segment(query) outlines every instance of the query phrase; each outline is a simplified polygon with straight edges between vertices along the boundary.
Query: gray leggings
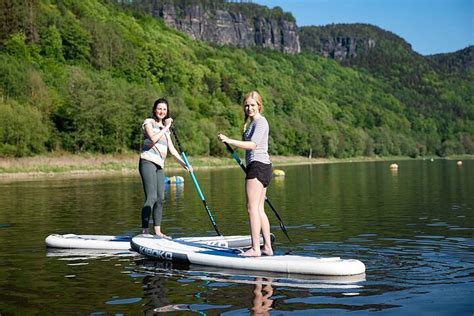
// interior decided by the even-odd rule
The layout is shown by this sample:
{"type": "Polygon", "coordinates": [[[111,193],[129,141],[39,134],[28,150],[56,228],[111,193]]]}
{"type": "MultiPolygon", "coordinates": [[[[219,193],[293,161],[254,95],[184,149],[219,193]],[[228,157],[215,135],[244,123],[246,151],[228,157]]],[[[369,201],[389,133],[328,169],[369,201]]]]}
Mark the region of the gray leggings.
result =
{"type": "Polygon", "coordinates": [[[141,212],[142,222],[142,228],[148,228],[149,224],[150,215],[152,212],[153,216],[154,226],[160,226],[161,222],[164,197],[164,172],[162,168],[154,163],[140,158],[139,165],[139,170],[143,185],[145,196],[145,202],[141,212]]]}

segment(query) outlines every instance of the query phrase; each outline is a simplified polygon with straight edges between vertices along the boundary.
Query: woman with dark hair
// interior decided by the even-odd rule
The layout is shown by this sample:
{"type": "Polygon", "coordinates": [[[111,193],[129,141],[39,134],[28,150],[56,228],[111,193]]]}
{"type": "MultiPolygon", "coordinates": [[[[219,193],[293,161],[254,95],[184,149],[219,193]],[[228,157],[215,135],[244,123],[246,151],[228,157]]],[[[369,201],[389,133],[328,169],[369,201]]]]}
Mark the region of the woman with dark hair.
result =
{"type": "Polygon", "coordinates": [[[250,224],[252,248],[240,255],[245,256],[254,257],[264,255],[273,255],[270,236],[270,226],[268,218],[264,210],[264,205],[267,188],[270,182],[272,175],[272,166],[268,152],[268,146],[269,126],[266,118],[262,115],[263,109],[262,99],[258,92],[252,91],[244,96],[243,108],[245,117],[243,140],[232,139],[222,134],[218,135],[219,140],[230,145],[233,145],[246,151],[246,176],[245,187],[247,202],[247,208],[250,224]],[[262,233],[264,241],[264,246],[262,251],[260,248],[260,233],[262,233]]]}
{"type": "Polygon", "coordinates": [[[164,195],[164,167],[165,161],[168,151],[183,168],[192,173],[192,167],[188,168],[176,149],[173,144],[170,133],[170,130],[173,120],[170,116],[168,101],[164,98],[160,98],[154,102],[152,113],[152,118],[146,118],[142,125],[142,129],[144,138],[142,150],[140,155],[139,170],[143,185],[145,196],[145,201],[141,212],[142,224],[142,234],[148,234],[149,220],[151,215],[153,216],[154,226],[154,232],[158,237],[170,238],[161,232],[161,223],[164,195]]]}

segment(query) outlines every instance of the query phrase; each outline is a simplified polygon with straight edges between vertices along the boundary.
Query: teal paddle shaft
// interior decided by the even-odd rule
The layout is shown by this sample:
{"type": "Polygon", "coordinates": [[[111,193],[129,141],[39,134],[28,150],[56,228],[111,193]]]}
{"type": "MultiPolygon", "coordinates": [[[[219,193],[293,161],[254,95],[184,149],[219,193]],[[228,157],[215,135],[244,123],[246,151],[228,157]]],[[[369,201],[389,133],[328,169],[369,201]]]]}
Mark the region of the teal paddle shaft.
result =
{"type": "MultiPolygon", "coordinates": [[[[286,228],[280,216],[276,210],[271,203],[269,199],[265,196],[265,201],[270,208],[273,212],[279,221],[280,228],[281,228],[287,238],[291,241],[286,228]]],[[[247,172],[247,168],[246,167],[241,160],[238,155],[235,151],[228,143],[224,143],[227,149],[234,159],[245,173],[247,172]]]]}
{"type": "MultiPolygon", "coordinates": [[[[191,178],[200,198],[203,203],[204,207],[206,210],[209,218],[217,234],[217,235],[222,236],[222,235],[219,231],[216,223],[213,217],[210,209],[201,190],[196,178],[195,177],[193,172],[189,171],[191,178]]],[[[181,153],[181,156],[183,160],[188,168],[190,167],[190,164],[182,147],[178,137],[174,129],[171,129],[178,145],[178,147],[181,153]]]]}

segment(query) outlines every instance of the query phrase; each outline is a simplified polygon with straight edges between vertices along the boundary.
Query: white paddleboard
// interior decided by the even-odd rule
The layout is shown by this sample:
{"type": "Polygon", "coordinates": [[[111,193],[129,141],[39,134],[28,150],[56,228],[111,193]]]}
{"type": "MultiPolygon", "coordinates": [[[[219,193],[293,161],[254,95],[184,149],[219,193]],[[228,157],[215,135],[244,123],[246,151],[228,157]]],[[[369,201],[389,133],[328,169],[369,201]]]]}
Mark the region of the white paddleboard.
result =
{"type": "MultiPolygon", "coordinates": [[[[130,243],[132,236],[93,235],[60,234],[52,234],[46,237],[45,242],[46,246],[53,248],[76,249],[97,249],[120,250],[126,250],[130,249],[130,243]]],[[[251,243],[251,239],[249,235],[237,235],[233,236],[215,236],[193,237],[181,237],[172,240],[198,243],[202,244],[213,245],[220,247],[230,248],[245,247],[250,247],[251,243]]],[[[261,237],[261,243],[263,243],[263,239],[261,237]]],[[[275,238],[272,234],[272,240],[275,238]]]]}
{"type": "Polygon", "coordinates": [[[365,272],[365,266],[361,261],[353,259],[342,259],[338,257],[325,258],[293,255],[281,255],[254,257],[243,257],[238,255],[239,252],[234,249],[228,249],[214,246],[199,244],[189,241],[184,241],[176,239],[172,240],[144,235],[137,235],[131,239],[131,246],[133,250],[147,257],[157,259],[184,263],[189,264],[196,264],[231,269],[237,269],[263,271],[291,274],[302,274],[321,275],[344,276],[361,274],[365,272]]]}

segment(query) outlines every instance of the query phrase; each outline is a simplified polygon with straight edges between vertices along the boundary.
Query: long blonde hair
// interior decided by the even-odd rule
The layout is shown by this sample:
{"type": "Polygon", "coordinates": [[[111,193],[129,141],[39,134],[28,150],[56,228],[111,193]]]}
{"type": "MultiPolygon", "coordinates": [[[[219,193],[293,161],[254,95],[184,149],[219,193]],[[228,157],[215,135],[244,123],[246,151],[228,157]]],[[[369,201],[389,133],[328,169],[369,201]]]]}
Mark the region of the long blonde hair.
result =
{"type": "MultiPolygon", "coordinates": [[[[251,98],[255,100],[258,106],[259,112],[260,114],[263,113],[263,104],[261,95],[256,91],[251,91],[244,95],[243,102],[244,110],[245,108],[245,104],[247,99],[251,98]]],[[[248,122],[248,116],[245,112],[244,124],[243,131],[245,132],[248,122]]]]}

